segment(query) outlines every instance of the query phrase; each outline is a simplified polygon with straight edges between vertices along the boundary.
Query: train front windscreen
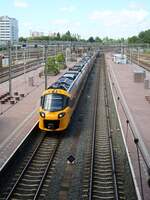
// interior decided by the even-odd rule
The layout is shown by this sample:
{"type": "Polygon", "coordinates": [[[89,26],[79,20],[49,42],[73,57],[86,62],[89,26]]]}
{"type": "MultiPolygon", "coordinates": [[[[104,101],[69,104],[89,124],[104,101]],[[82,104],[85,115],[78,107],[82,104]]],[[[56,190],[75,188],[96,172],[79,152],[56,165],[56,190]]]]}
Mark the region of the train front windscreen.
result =
{"type": "Polygon", "coordinates": [[[44,96],[41,99],[41,106],[43,110],[51,112],[54,112],[62,110],[66,107],[68,106],[68,102],[69,98],[63,95],[57,94],[48,94],[44,96]]]}

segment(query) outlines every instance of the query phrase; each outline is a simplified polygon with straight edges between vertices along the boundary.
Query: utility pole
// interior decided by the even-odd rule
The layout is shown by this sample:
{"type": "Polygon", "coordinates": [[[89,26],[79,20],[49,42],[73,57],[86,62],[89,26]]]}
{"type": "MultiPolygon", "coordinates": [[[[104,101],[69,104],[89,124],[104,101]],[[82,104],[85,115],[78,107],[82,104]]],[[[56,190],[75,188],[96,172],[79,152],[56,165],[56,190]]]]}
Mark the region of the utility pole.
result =
{"type": "Polygon", "coordinates": [[[47,68],[46,64],[47,60],[47,47],[48,49],[47,45],[43,46],[45,47],[44,57],[45,63],[44,73],[45,77],[45,91],[47,88],[47,68]]]}
{"type": "Polygon", "coordinates": [[[138,46],[137,50],[138,56],[138,67],[140,64],[140,48],[138,46]]]}
{"type": "Polygon", "coordinates": [[[18,48],[18,44],[16,44],[16,60],[15,64],[17,64],[18,56],[18,50],[17,52],[18,48]]]}
{"type": "Polygon", "coordinates": [[[12,96],[12,76],[11,71],[12,73],[11,67],[12,63],[12,59],[11,55],[12,57],[11,52],[11,43],[12,42],[8,41],[8,50],[9,64],[9,95],[12,96]]]}
{"type": "Polygon", "coordinates": [[[23,49],[23,58],[24,72],[24,79],[25,89],[25,93],[27,93],[27,86],[26,73],[26,44],[23,49]]]}
{"type": "Polygon", "coordinates": [[[130,62],[132,65],[132,48],[130,46],[130,62]]]}

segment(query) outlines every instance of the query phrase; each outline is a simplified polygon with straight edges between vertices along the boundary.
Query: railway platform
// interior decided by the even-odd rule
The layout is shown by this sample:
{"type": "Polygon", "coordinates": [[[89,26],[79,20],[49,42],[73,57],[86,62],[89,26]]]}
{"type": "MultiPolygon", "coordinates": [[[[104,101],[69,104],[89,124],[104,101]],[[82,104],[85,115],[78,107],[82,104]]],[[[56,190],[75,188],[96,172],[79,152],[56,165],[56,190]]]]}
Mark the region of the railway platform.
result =
{"type": "MultiPolygon", "coordinates": [[[[137,151],[137,147],[135,143],[134,138],[138,138],[139,144],[142,150],[142,153],[144,153],[144,157],[148,163],[150,160],[150,133],[149,135],[150,125],[149,121],[150,117],[150,89],[145,89],[143,81],[136,82],[134,78],[134,72],[138,70],[144,70],[134,63],[130,64],[117,64],[113,62],[112,54],[108,52],[105,56],[107,67],[110,77],[112,84],[112,86],[116,100],[118,110],[124,133],[124,135],[129,151],[136,178],[138,182],[139,187],[142,191],[141,186],[139,172],[139,167],[137,151]],[[134,124],[134,131],[129,130],[129,123],[134,124]]],[[[149,199],[150,191],[149,187],[147,183],[149,175],[148,174],[147,167],[141,154],[140,155],[141,175],[142,182],[143,192],[145,199],[149,199]]],[[[149,77],[150,73],[145,69],[146,76],[149,77]]]]}
{"type": "MultiPolygon", "coordinates": [[[[6,95],[6,101],[2,103],[1,100],[0,107],[0,171],[16,149],[27,136],[32,128],[38,121],[38,109],[41,95],[45,87],[44,76],[41,76],[42,67],[30,72],[17,77],[17,78],[12,79],[12,93],[13,99],[7,99],[8,95],[7,96],[9,85],[9,81],[0,84],[0,96],[6,95]]],[[[67,68],[60,71],[59,75],[53,76],[48,76],[48,85],[58,79],[64,72],[68,70],[67,68]]],[[[67,65],[69,67],[73,66],[76,62],[68,62],[67,65]]]]}

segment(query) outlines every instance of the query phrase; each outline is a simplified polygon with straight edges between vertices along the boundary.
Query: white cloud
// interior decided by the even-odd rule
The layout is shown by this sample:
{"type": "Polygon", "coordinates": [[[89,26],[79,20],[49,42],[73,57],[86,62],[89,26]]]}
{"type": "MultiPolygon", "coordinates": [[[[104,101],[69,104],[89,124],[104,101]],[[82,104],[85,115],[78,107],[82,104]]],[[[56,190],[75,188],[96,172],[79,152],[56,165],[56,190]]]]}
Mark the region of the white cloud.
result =
{"type": "Polygon", "coordinates": [[[119,11],[112,11],[108,10],[104,11],[95,11],[91,14],[89,18],[94,21],[98,21],[106,26],[122,25],[126,25],[128,26],[132,24],[138,24],[145,19],[149,15],[148,11],[144,10],[145,9],[135,10],[124,10],[126,9],[119,11]]]}
{"type": "Polygon", "coordinates": [[[50,21],[50,24],[52,32],[65,32],[69,30],[72,32],[78,32],[79,30],[80,25],[81,25],[79,21],[73,21],[66,19],[55,19],[57,20],[50,21]]]}
{"type": "Polygon", "coordinates": [[[57,25],[55,26],[61,25],[62,26],[67,25],[69,21],[66,19],[57,19],[55,20],[54,20],[50,22],[52,25],[57,25]]]}
{"type": "Polygon", "coordinates": [[[66,12],[73,12],[76,8],[73,6],[68,6],[60,8],[61,11],[66,12]]]}
{"type": "Polygon", "coordinates": [[[137,2],[133,1],[131,1],[128,6],[130,10],[131,9],[144,9],[145,7],[146,6],[142,3],[137,2]]]}
{"type": "MultiPolygon", "coordinates": [[[[96,33],[101,36],[102,35],[112,37],[128,37],[132,35],[138,34],[141,31],[150,28],[150,19],[149,21],[150,14],[148,10],[141,7],[142,8],[134,8],[138,6],[138,5],[133,2],[132,5],[130,4],[128,9],[116,10],[99,10],[91,12],[89,16],[89,24],[96,28],[94,28],[96,33]]],[[[95,35],[94,33],[93,31],[93,35],[95,35]]]]}
{"type": "Polygon", "coordinates": [[[18,8],[27,8],[28,7],[28,3],[23,0],[14,0],[14,6],[18,8]]]}

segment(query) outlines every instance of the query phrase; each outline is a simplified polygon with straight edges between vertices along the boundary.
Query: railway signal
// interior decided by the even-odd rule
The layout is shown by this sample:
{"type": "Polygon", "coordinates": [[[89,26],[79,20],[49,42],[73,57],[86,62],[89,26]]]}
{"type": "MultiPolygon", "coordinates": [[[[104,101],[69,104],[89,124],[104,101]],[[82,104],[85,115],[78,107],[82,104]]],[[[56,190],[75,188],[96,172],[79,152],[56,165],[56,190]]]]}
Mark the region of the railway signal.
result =
{"type": "Polygon", "coordinates": [[[74,164],[75,162],[75,157],[71,155],[67,158],[67,163],[70,164],[74,164]]]}

